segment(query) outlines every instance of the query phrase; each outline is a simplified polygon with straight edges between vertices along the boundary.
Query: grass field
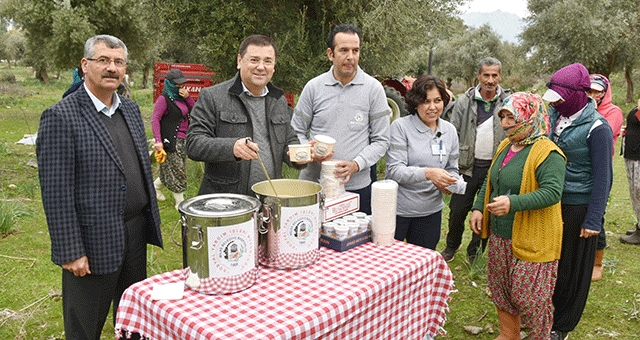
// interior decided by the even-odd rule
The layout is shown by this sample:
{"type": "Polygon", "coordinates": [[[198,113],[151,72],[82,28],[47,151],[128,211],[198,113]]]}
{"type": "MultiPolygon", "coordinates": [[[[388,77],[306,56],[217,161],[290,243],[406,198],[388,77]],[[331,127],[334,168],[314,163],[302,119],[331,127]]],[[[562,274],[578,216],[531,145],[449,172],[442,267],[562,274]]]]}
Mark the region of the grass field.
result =
{"type": "MultiPolygon", "coordinates": [[[[70,74],[63,74],[61,79],[52,79],[51,84],[41,84],[32,78],[30,69],[20,67],[7,69],[5,64],[0,64],[0,79],[5,79],[4,75],[13,74],[17,82],[0,82],[0,231],[4,226],[9,232],[0,235],[0,339],[64,339],[60,291],[61,269],[50,261],[50,241],[41,202],[37,170],[32,165],[36,158],[34,146],[14,144],[24,135],[36,133],[38,126],[39,116],[44,109],[58,101],[71,82],[70,74]]],[[[593,283],[584,316],[570,339],[640,339],[640,246],[622,245],[617,238],[635,225],[636,219],[630,206],[628,187],[622,158],[616,154],[614,161],[614,183],[606,215],[606,229],[610,247],[605,252],[605,274],[603,280],[593,283]]],[[[494,307],[490,299],[486,282],[486,269],[482,268],[483,260],[477,261],[478,265],[470,268],[464,261],[463,249],[450,264],[458,292],[453,294],[445,328],[448,332],[447,339],[494,339],[499,328],[494,307]],[[485,329],[478,336],[465,333],[464,326],[476,326],[485,329]]],[[[166,202],[160,202],[165,250],[150,246],[148,254],[148,274],[152,275],[182,267],[181,248],[171,242],[171,232],[180,216],[175,210],[170,192],[165,190],[166,202]]],[[[153,106],[151,89],[140,90],[133,86],[133,97],[140,105],[150,139],[150,119],[153,106]]],[[[188,162],[189,186],[186,197],[196,196],[202,174],[202,164],[188,162]]],[[[624,84],[621,77],[613,77],[616,99],[624,98],[624,84]]],[[[112,320],[109,316],[101,339],[113,339],[112,320]]],[[[448,207],[444,208],[442,238],[447,234],[448,207]]],[[[463,242],[465,248],[471,236],[466,231],[463,242]]],[[[625,115],[633,105],[621,105],[625,115]]],[[[296,177],[295,170],[287,170],[287,176],[296,177]]],[[[635,83],[640,85],[640,78],[636,73],[635,83]]],[[[438,251],[445,246],[441,239],[438,251]]]]}

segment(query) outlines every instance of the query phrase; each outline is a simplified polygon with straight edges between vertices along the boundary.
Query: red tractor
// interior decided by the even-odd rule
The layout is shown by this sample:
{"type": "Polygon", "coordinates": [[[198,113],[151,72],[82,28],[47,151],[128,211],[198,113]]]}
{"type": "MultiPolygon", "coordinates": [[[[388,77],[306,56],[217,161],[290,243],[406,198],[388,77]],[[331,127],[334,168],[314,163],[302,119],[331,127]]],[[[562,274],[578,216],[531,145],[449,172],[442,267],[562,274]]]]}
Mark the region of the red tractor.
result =
{"type": "Polygon", "coordinates": [[[415,78],[407,76],[399,78],[386,78],[376,77],[383,85],[387,99],[388,104],[392,111],[391,120],[392,121],[398,118],[409,114],[406,106],[405,97],[407,91],[411,88],[415,78]]]}

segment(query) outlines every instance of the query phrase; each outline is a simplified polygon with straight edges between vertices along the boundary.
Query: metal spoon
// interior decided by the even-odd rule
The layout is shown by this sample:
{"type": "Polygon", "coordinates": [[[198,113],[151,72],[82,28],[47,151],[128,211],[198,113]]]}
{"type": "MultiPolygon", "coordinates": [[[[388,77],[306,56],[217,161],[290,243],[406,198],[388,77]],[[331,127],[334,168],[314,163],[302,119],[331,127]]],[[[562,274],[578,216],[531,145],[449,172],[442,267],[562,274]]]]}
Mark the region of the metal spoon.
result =
{"type": "MultiPolygon", "coordinates": [[[[255,152],[257,153],[259,162],[264,172],[273,191],[275,196],[278,196],[276,190],[264,165],[259,154],[259,152],[255,152]]],[[[245,140],[245,144],[248,144],[249,141],[251,141],[251,137],[246,137],[245,140]]]]}

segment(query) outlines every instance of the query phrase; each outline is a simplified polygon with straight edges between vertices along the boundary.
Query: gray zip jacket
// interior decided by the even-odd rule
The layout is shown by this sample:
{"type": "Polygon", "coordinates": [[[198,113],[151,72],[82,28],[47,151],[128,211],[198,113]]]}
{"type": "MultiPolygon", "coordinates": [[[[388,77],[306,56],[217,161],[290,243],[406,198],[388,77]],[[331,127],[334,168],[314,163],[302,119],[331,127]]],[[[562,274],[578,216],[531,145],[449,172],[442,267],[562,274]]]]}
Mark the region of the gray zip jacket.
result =
{"type": "MultiPolygon", "coordinates": [[[[459,173],[470,177],[472,176],[475,157],[475,148],[477,125],[476,121],[477,117],[477,102],[475,98],[476,87],[471,87],[456,101],[451,113],[451,117],[447,117],[457,130],[459,138],[459,150],[460,154],[458,163],[459,169],[459,173]]],[[[498,113],[504,101],[511,93],[500,87],[500,94],[493,112],[493,129],[494,133],[493,144],[493,151],[494,155],[500,142],[506,138],[506,136],[500,123],[498,113]]]]}
{"type": "MultiPolygon", "coordinates": [[[[234,78],[213,86],[202,89],[191,113],[191,121],[187,135],[186,148],[188,158],[205,163],[205,171],[198,194],[219,193],[234,193],[252,195],[249,185],[250,161],[236,158],[233,153],[233,145],[239,138],[253,137],[253,128],[250,115],[241,95],[243,91],[241,78],[238,73],[234,78]]],[[[303,168],[304,166],[291,162],[287,153],[289,144],[299,144],[299,140],[290,125],[292,110],[288,105],[282,90],[269,83],[267,85],[269,91],[265,99],[269,141],[275,167],[276,178],[282,178],[282,161],[296,168],[303,168]]]]}

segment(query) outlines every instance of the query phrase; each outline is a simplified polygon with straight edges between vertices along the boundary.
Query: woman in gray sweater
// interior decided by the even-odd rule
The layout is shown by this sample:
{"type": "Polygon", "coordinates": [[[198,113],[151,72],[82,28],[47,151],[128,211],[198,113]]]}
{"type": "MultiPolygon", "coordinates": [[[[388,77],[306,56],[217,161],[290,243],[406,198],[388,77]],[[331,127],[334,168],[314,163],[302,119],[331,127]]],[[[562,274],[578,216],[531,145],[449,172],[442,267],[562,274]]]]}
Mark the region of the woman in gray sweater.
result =
{"type": "Polygon", "coordinates": [[[395,120],[390,127],[390,147],[386,154],[386,178],[396,181],[399,185],[398,194],[395,239],[435,250],[440,237],[441,219],[441,212],[444,205],[442,193],[449,194],[448,186],[456,184],[458,179],[458,161],[459,153],[458,136],[454,126],[440,117],[450,98],[442,81],[435,76],[421,76],[414,83],[412,89],[407,92],[406,100],[411,115],[395,120]]]}

